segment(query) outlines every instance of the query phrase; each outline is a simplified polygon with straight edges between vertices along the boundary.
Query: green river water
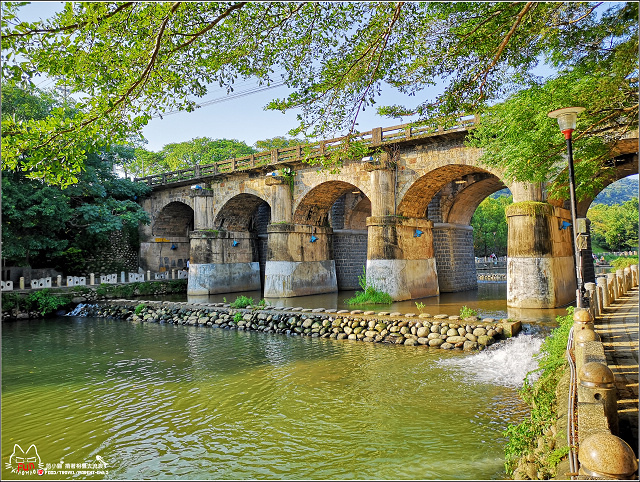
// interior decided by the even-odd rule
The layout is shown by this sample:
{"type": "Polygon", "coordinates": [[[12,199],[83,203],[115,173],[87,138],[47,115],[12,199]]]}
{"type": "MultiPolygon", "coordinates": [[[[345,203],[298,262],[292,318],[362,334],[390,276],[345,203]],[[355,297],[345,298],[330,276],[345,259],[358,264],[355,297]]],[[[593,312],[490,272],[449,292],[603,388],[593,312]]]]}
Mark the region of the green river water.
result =
{"type": "MultiPolygon", "coordinates": [[[[497,480],[506,478],[503,467],[504,429],[510,423],[520,421],[529,412],[516,395],[525,373],[536,365],[531,356],[539,349],[542,334],[551,326],[549,312],[542,324],[525,324],[526,333],[478,354],[413,347],[149,323],[137,324],[117,320],[61,316],[44,320],[2,323],[2,479],[44,479],[206,479],[275,480],[308,479],[335,480],[354,479],[367,480],[430,479],[497,480]],[[45,472],[43,476],[11,473],[15,465],[15,443],[23,450],[34,444],[45,472]]],[[[487,311],[505,311],[503,300],[486,300],[487,311]]],[[[483,305],[482,295],[474,292],[466,304],[483,305]]]]}

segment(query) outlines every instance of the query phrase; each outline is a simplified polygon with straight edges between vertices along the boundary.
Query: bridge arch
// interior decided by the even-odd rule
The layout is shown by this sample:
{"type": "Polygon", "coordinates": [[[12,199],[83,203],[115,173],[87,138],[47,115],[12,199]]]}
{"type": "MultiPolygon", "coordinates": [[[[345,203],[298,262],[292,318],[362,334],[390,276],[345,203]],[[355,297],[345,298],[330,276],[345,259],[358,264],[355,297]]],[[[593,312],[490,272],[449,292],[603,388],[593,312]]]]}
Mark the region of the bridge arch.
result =
{"type": "Polygon", "coordinates": [[[605,179],[601,189],[596,193],[594,195],[580,201],[579,201],[576,209],[578,217],[587,217],[587,213],[594,199],[607,187],[612,184],[633,174],[638,174],[638,154],[633,155],[629,155],[617,160],[613,160],[614,165],[609,176],[605,179]]]}
{"type": "Polygon", "coordinates": [[[414,218],[423,218],[427,216],[428,207],[435,196],[449,186],[452,194],[457,197],[461,192],[466,191],[465,195],[456,199],[456,202],[461,202],[457,211],[457,216],[461,217],[461,212],[471,211],[470,220],[477,205],[471,209],[472,204],[471,199],[477,200],[484,193],[488,193],[478,200],[478,204],[487,196],[500,189],[506,187],[496,174],[472,165],[455,165],[449,164],[424,172],[401,192],[397,211],[399,215],[414,218]],[[491,182],[484,182],[469,190],[473,186],[481,181],[485,181],[491,178],[491,182]],[[490,190],[497,186],[501,186],[493,191],[490,190]]]}
{"type": "Polygon", "coordinates": [[[172,201],[167,204],[158,212],[153,221],[152,228],[152,234],[156,236],[169,237],[186,237],[190,231],[194,230],[194,211],[191,206],[181,201],[172,201]]]}
{"type": "Polygon", "coordinates": [[[263,217],[267,211],[270,213],[270,206],[268,202],[258,195],[247,193],[242,193],[233,196],[226,201],[221,207],[216,214],[214,224],[217,228],[229,231],[257,231],[259,222],[255,217],[259,209],[263,217]]]}
{"type": "Polygon", "coordinates": [[[504,183],[494,176],[489,176],[481,180],[477,180],[466,186],[456,194],[448,205],[441,203],[443,222],[464,225],[469,225],[474,213],[482,201],[492,194],[505,188],[504,183]]]}
{"type": "Polygon", "coordinates": [[[322,182],[311,189],[302,197],[294,208],[293,220],[294,224],[318,226],[328,226],[331,209],[335,202],[344,195],[356,193],[364,198],[368,198],[359,187],[351,183],[340,180],[322,182]]]}

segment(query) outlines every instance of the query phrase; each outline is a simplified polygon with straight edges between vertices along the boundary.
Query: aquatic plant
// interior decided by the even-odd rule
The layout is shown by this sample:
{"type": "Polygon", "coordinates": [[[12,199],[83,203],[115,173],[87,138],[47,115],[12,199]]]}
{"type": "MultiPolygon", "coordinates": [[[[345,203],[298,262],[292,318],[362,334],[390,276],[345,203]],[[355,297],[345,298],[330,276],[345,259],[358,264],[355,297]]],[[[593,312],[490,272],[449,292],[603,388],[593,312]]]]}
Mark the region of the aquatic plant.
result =
{"type": "Polygon", "coordinates": [[[242,295],[237,297],[235,301],[234,301],[229,305],[233,308],[245,308],[250,305],[252,305],[254,301],[253,298],[242,295]]]}
{"type": "Polygon", "coordinates": [[[465,319],[473,316],[477,316],[477,310],[472,309],[468,307],[466,305],[461,307],[459,317],[464,320],[465,319]]]}

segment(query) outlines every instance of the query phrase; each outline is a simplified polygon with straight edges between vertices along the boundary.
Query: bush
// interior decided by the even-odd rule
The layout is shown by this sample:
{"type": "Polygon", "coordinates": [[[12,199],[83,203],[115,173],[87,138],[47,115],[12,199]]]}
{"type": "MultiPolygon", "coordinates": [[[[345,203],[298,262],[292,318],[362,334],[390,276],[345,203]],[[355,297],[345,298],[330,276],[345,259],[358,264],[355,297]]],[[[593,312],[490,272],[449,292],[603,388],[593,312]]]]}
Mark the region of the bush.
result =
{"type": "Polygon", "coordinates": [[[134,312],[136,315],[140,315],[140,314],[142,311],[146,306],[144,303],[140,303],[135,307],[134,312]]]}
{"type": "Polygon", "coordinates": [[[1,297],[2,299],[2,311],[10,311],[20,306],[21,297],[16,293],[2,293],[1,297]]]}
{"type": "Polygon", "coordinates": [[[233,322],[236,324],[243,319],[243,314],[239,312],[238,312],[234,314],[233,322]]]}
{"type": "Polygon", "coordinates": [[[45,315],[53,313],[58,309],[62,307],[70,304],[70,299],[51,294],[47,289],[31,292],[25,299],[25,307],[29,310],[36,310],[44,316],[45,315]]]}
{"type": "Polygon", "coordinates": [[[610,263],[612,265],[611,272],[615,272],[619,269],[623,269],[627,267],[638,263],[639,259],[638,256],[629,256],[627,257],[619,257],[611,260],[610,263]]]}

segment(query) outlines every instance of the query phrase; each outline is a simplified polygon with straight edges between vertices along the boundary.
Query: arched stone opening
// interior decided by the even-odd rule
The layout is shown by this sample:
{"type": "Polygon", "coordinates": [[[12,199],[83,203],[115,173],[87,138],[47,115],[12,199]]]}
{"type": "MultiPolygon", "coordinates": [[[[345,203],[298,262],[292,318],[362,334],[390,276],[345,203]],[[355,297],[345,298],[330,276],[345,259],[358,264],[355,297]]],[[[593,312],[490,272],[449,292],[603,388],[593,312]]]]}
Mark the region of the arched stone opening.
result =
{"type": "Polygon", "coordinates": [[[268,239],[267,228],[271,220],[271,208],[268,202],[253,194],[244,193],[235,196],[227,201],[217,213],[214,224],[218,230],[225,231],[247,233],[251,241],[252,261],[259,262],[261,285],[264,284],[265,265],[267,256],[267,249],[268,239]]]}
{"type": "MultiPolygon", "coordinates": [[[[267,208],[270,214],[270,208],[267,202],[258,196],[251,194],[244,193],[235,196],[227,201],[218,212],[215,219],[215,226],[219,229],[229,231],[248,231],[257,232],[258,228],[258,219],[257,215],[260,207],[263,218],[267,208]]],[[[266,233],[266,224],[263,231],[266,233]]]]}
{"type": "Polygon", "coordinates": [[[398,206],[397,213],[402,216],[413,218],[423,218],[427,217],[427,210],[432,199],[441,191],[449,186],[454,195],[458,191],[463,189],[462,185],[456,184],[455,180],[463,180],[469,176],[478,173],[483,173],[483,175],[491,175],[473,166],[463,165],[449,165],[432,170],[426,173],[412,183],[410,187],[406,190],[398,206]]]}
{"type": "Polygon", "coordinates": [[[475,261],[473,229],[470,225],[470,220],[481,201],[493,193],[505,188],[505,184],[493,174],[473,166],[450,165],[438,168],[424,175],[413,183],[406,192],[399,205],[398,211],[405,216],[426,218],[433,223],[433,250],[436,262],[438,281],[440,292],[453,292],[477,289],[477,279],[475,261]]]}
{"type": "Polygon", "coordinates": [[[371,203],[367,196],[356,186],[350,183],[342,181],[331,181],[320,184],[307,193],[298,205],[293,217],[294,223],[315,226],[322,226],[331,228],[328,239],[330,256],[335,262],[336,281],[339,290],[354,290],[359,288],[358,278],[362,273],[367,261],[367,233],[366,218],[371,215],[371,203]]]}
{"type": "MultiPolygon", "coordinates": [[[[344,195],[351,194],[356,191],[360,192],[358,187],[343,181],[329,181],[320,184],[309,191],[300,201],[295,209],[293,220],[294,224],[330,227],[330,221],[329,217],[331,209],[335,202],[344,195]]],[[[357,195],[363,196],[362,193],[357,195]]]]}
{"type": "Polygon", "coordinates": [[[184,202],[172,201],[167,204],[156,214],[151,223],[150,235],[145,236],[140,246],[140,265],[142,269],[161,273],[174,270],[181,270],[185,268],[190,257],[190,249],[189,234],[194,228],[194,210],[184,202]]]}
{"type": "Polygon", "coordinates": [[[188,289],[188,294],[207,294],[257,290],[261,288],[261,272],[260,268],[261,246],[259,235],[260,227],[266,234],[266,226],[269,222],[270,212],[269,205],[261,198],[252,194],[243,193],[235,196],[225,202],[216,215],[213,228],[200,229],[191,233],[191,264],[188,289]]]}
{"type": "Polygon", "coordinates": [[[359,189],[353,189],[338,198],[331,207],[330,216],[330,223],[333,230],[333,251],[336,268],[336,275],[339,290],[354,290],[359,289],[359,278],[367,261],[367,231],[366,218],[371,216],[371,202],[359,189]]]}
{"type": "Polygon", "coordinates": [[[158,214],[155,218],[152,227],[152,234],[156,236],[172,237],[171,236],[187,237],[189,233],[194,227],[194,212],[192,208],[183,202],[175,201],[167,204],[158,214]]]}

